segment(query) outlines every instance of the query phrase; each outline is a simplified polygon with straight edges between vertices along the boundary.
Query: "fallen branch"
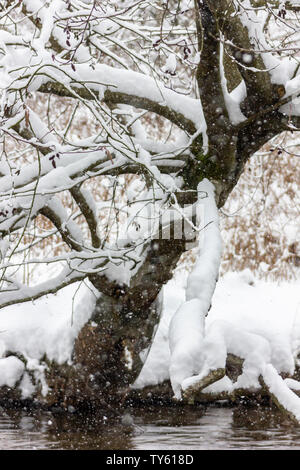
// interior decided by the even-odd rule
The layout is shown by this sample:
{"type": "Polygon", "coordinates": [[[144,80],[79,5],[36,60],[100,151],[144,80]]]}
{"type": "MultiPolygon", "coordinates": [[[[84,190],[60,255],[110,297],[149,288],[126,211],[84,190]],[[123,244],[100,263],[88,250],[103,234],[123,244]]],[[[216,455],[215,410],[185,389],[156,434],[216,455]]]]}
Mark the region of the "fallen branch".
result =
{"type": "Polygon", "coordinates": [[[206,375],[198,381],[191,385],[186,388],[183,392],[183,399],[189,404],[194,404],[202,390],[225,376],[225,368],[217,368],[219,369],[212,370],[206,375]]]}
{"type": "Polygon", "coordinates": [[[271,364],[267,364],[264,370],[264,372],[259,378],[260,383],[264,391],[265,389],[281,412],[283,412],[286,416],[297,424],[300,424],[300,398],[290,389],[282,378],[271,364]]]}

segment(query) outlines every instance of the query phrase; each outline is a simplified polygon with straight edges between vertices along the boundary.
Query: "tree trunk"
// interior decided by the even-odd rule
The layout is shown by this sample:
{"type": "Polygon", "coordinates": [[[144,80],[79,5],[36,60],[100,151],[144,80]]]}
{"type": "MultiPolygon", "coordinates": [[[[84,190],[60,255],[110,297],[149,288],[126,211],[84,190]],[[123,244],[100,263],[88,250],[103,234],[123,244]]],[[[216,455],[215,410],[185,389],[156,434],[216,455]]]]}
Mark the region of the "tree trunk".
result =
{"type": "Polygon", "coordinates": [[[144,362],[160,317],[162,304],[160,295],[146,310],[141,310],[137,317],[129,312],[125,316],[122,313],[124,306],[122,299],[116,299],[105,295],[101,295],[91,318],[83,327],[75,341],[71,365],[50,363],[46,375],[49,391],[46,397],[38,396],[38,400],[47,405],[58,405],[65,408],[69,406],[80,407],[108,407],[113,404],[115,408],[125,399],[129,390],[129,385],[133,383],[139,374],[144,362]]]}
{"type": "Polygon", "coordinates": [[[108,402],[113,401],[120,394],[126,393],[128,386],[133,383],[140,373],[157,326],[159,321],[162,305],[160,296],[147,308],[142,309],[138,313],[125,310],[122,297],[118,299],[103,295],[98,300],[96,308],[91,320],[83,327],[75,343],[73,357],[74,363],[79,375],[85,386],[80,395],[93,399],[100,396],[108,402]]]}
{"type": "Polygon", "coordinates": [[[130,286],[121,286],[108,282],[106,278],[94,276],[90,278],[93,283],[102,293],[97,302],[96,307],[90,319],[81,330],[75,342],[72,360],[73,364],[60,366],[51,362],[47,376],[47,382],[51,390],[46,398],[47,404],[59,403],[75,405],[87,403],[101,404],[120,403],[122,399],[126,397],[130,385],[136,380],[144,363],[159,321],[162,308],[162,286],[172,277],[172,273],[178,261],[186,246],[184,239],[176,240],[172,239],[168,240],[160,239],[151,241],[142,267],[131,280],[130,286]]]}

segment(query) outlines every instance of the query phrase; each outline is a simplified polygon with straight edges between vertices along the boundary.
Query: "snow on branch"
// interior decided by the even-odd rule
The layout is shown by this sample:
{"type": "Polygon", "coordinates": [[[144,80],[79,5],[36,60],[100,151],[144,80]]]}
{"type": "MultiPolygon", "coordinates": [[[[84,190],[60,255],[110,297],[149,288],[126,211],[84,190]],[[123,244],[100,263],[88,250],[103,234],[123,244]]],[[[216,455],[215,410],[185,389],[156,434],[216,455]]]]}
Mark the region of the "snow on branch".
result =
{"type": "Polygon", "coordinates": [[[101,285],[101,276],[105,275],[105,282],[106,286],[110,282],[115,283],[107,278],[106,275],[116,265],[123,265],[127,261],[131,266],[135,264],[135,260],[131,258],[128,249],[118,250],[118,255],[112,250],[100,250],[95,253],[86,251],[76,252],[71,252],[51,258],[35,259],[31,259],[28,261],[2,263],[0,271],[1,278],[0,309],[9,305],[20,303],[36,299],[48,294],[55,293],[59,290],[71,284],[82,280],[97,273],[99,285],[101,285]],[[62,262],[66,266],[61,270],[59,274],[46,281],[34,286],[28,286],[18,281],[9,275],[9,270],[25,264],[48,264],[62,262]]]}
{"type": "Polygon", "coordinates": [[[16,287],[15,281],[10,279],[8,275],[1,280],[7,285],[7,289],[2,287],[0,295],[0,309],[7,306],[34,300],[48,294],[55,293],[62,288],[73,283],[82,280],[87,276],[83,273],[79,272],[75,269],[65,268],[59,275],[51,279],[36,286],[30,287],[19,283],[16,287]]]}
{"type": "MultiPolygon", "coordinates": [[[[227,376],[226,390],[233,398],[235,393],[241,394],[262,389],[269,394],[281,411],[298,424],[300,420],[300,398],[288,387],[288,383],[282,379],[274,366],[271,362],[272,358],[271,349],[268,339],[260,335],[241,330],[229,322],[222,320],[216,320],[210,325],[203,341],[202,358],[204,365],[200,374],[188,378],[183,381],[182,386],[184,399],[193,404],[196,399],[201,399],[201,394],[212,394],[217,393],[218,387],[217,381],[219,381],[219,387],[222,391],[221,379],[225,378],[226,358],[231,354],[238,358],[242,359],[242,373],[234,384],[227,376]]],[[[288,370],[292,374],[295,370],[288,370]]]]}
{"type": "Polygon", "coordinates": [[[171,321],[169,332],[169,340],[171,355],[171,359],[169,371],[173,390],[176,398],[181,398],[181,385],[185,379],[199,372],[204,364],[204,349],[203,349],[205,318],[208,312],[218,276],[222,249],[221,239],[218,222],[218,212],[215,201],[214,185],[205,178],[198,186],[198,209],[203,215],[200,221],[199,229],[200,233],[197,258],[192,271],[187,280],[186,300],[174,315],[171,321]],[[200,236],[203,230],[203,237],[200,236]]]}
{"type": "MultiPolygon", "coordinates": [[[[119,32],[135,36],[134,42],[138,38],[146,42],[147,48],[153,47],[153,27],[147,34],[138,28],[137,23],[133,29],[128,19],[128,12],[131,8],[127,6],[125,18],[122,8],[112,14],[109,6],[105,15],[105,7],[98,8],[96,4],[76,7],[77,1],[67,6],[60,1],[53,1],[50,5],[42,1],[35,3],[25,0],[22,4],[23,12],[33,23],[39,32],[36,37],[23,38],[5,30],[0,35],[0,40],[5,46],[5,53],[0,61],[3,71],[3,77],[8,92],[13,93],[20,91],[42,91],[48,93],[56,93],[62,96],[74,96],[72,90],[85,99],[94,99],[98,97],[106,103],[124,103],[160,114],[185,129],[191,134],[204,125],[202,121],[199,101],[167,87],[149,60],[137,53],[135,48],[128,48],[129,40],[121,40],[119,32]],[[121,49],[117,62],[118,67],[122,64],[123,68],[116,68],[99,62],[94,56],[92,48],[96,56],[104,49],[110,58],[118,56],[114,51],[103,45],[105,40],[109,42],[112,49],[121,49]],[[125,50],[141,71],[128,70],[128,65],[120,59],[125,50]],[[111,44],[115,32],[116,36],[111,44]],[[142,71],[139,64],[143,64],[142,71]]],[[[165,41],[160,47],[166,50],[169,55],[172,51],[165,41]]],[[[141,22],[142,30],[145,25],[141,22]]],[[[171,31],[174,35],[174,26],[171,31]]]]}
{"type": "Polygon", "coordinates": [[[60,96],[73,97],[77,95],[86,100],[95,100],[99,95],[103,102],[108,104],[113,103],[125,104],[153,112],[164,117],[191,134],[205,125],[201,117],[201,106],[200,101],[178,93],[167,88],[161,83],[144,74],[132,71],[116,69],[104,64],[96,64],[93,71],[84,64],[78,64],[75,72],[66,67],[58,69],[51,64],[46,62],[43,68],[39,64],[36,69],[32,69],[31,76],[37,77],[34,80],[30,79],[30,85],[22,79],[19,85],[15,84],[13,89],[28,89],[32,91],[39,91],[45,93],[53,93],[60,96]]]}
{"type": "Polygon", "coordinates": [[[220,263],[222,252],[222,241],[219,226],[219,218],[218,211],[215,200],[215,189],[213,184],[206,179],[199,183],[197,188],[198,196],[198,205],[199,217],[203,216],[198,227],[199,233],[199,246],[195,264],[187,280],[186,299],[188,301],[195,298],[201,300],[203,307],[203,312],[207,314],[218,277],[220,263]]]}
{"type": "MultiPolygon", "coordinates": [[[[214,186],[207,180],[203,180],[198,186],[198,205],[204,202],[202,222],[205,228],[202,244],[200,244],[195,264],[187,279],[186,300],[178,309],[171,320],[169,330],[169,343],[171,355],[169,370],[170,379],[175,398],[185,400],[192,404],[196,399],[201,400],[201,393],[207,394],[212,393],[226,375],[226,362],[229,355],[239,358],[242,364],[242,372],[234,384],[227,376],[227,392],[232,394],[247,390],[258,390],[262,387],[273,399],[279,408],[295,422],[300,423],[300,398],[288,388],[275,366],[269,339],[259,334],[242,330],[223,320],[215,320],[206,329],[205,320],[217,280],[221,254],[221,240],[218,224],[218,213],[214,198],[214,186]]],[[[285,367],[285,373],[294,374],[294,364],[292,360],[285,367]]]]}
{"type": "Polygon", "coordinates": [[[53,196],[49,201],[39,212],[50,220],[58,230],[61,234],[62,238],[68,246],[77,251],[81,251],[83,248],[83,236],[82,231],[80,227],[68,214],[62,203],[57,196],[53,196]]]}
{"type": "MultiPolygon", "coordinates": [[[[293,13],[299,11],[299,6],[295,6],[290,2],[267,2],[257,3],[254,9],[251,0],[243,1],[242,9],[240,8],[238,20],[248,33],[241,42],[234,27],[230,38],[232,42],[229,47],[233,46],[235,57],[251,94],[256,90],[261,90],[261,93],[267,93],[267,82],[273,83],[269,88],[269,104],[283,99],[283,106],[279,109],[283,113],[296,116],[300,115],[299,99],[295,99],[299,93],[299,69],[297,57],[299,52],[298,30],[295,26],[298,17],[293,13]],[[286,105],[285,101],[290,101],[286,105]]],[[[236,9],[239,2],[234,2],[236,9]]]]}
{"type": "Polygon", "coordinates": [[[262,387],[266,389],[278,407],[280,409],[291,419],[298,424],[300,423],[300,400],[299,396],[290,389],[287,384],[280,376],[272,364],[267,364],[264,368],[262,375],[260,379],[262,387]]]}

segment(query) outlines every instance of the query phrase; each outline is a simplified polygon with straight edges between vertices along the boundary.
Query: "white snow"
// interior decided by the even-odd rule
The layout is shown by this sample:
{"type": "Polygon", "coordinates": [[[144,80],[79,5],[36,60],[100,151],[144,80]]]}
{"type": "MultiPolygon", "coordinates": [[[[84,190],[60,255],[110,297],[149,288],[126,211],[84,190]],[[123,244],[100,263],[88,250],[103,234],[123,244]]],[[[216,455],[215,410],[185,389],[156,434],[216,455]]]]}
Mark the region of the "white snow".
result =
{"type": "Polygon", "coordinates": [[[218,277],[220,263],[222,252],[222,241],[219,226],[219,218],[214,196],[214,186],[205,178],[198,186],[198,207],[203,215],[202,220],[200,218],[199,233],[199,247],[195,264],[187,280],[186,299],[189,300],[195,298],[201,299],[203,306],[203,310],[205,315],[210,305],[210,300],[215,288],[216,281],[218,277]]]}
{"type": "Polygon", "coordinates": [[[164,72],[167,73],[174,74],[176,69],[177,63],[176,57],[175,54],[170,54],[167,59],[164,67],[163,68],[164,72]]]}
{"type": "Polygon", "coordinates": [[[297,381],[293,379],[288,379],[288,378],[284,380],[285,383],[290,389],[299,391],[300,389],[300,382],[297,381]]]}
{"type": "MultiPolygon", "coordinates": [[[[236,384],[231,384],[228,378],[221,380],[204,389],[211,392],[232,391],[234,387],[250,387],[254,389],[258,387],[258,377],[262,370],[259,363],[263,356],[265,363],[269,362],[277,372],[284,372],[293,373],[296,358],[300,351],[300,331],[299,327],[300,317],[300,281],[276,283],[255,279],[248,270],[240,273],[228,273],[221,277],[217,283],[212,302],[212,307],[206,319],[204,346],[205,358],[201,352],[199,356],[199,370],[204,359],[207,364],[207,357],[211,362],[207,365],[212,369],[224,366],[224,355],[226,351],[245,357],[248,352],[248,360],[245,365],[243,373],[236,384]]],[[[168,343],[168,332],[171,319],[177,309],[185,301],[185,291],[188,273],[183,270],[178,270],[174,278],[164,287],[164,304],[163,315],[153,344],[141,373],[134,386],[139,389],[147,385],[156,384],[169,379],[169,373],[170,351],[168,343]]],[[[295,380],[292,385],[288,383],[295,390],[295,380]]],[[[186,378],[185,385],[190,383],[186,378]]]]}
{"type": "Polygon", "coordinates": [[[170,366],[170,378],[175,396],[178,400],[182,396],[180,391],[183,380],[200,372],[204,362],[203,358],[204,350],[203,344],[204,336],[204,320],[210,306],[212,294],[213,294],[218,276],[222,250],[222,245],[219,225],[218,212],[215,201],[213,184],[205,178],[197,187],[198,195],[197,209],[201,209],[203,217],[198,220],[199,228],[204,234],[200,237],[196,261],[190,274],[187,279],[186,302],[181,305],[171,320],[169,335],[171,357],[170,366]]]}
{"type": "Polygon", "coordinates": [[[8,356],[10,357],[0,359],[0,387],[5,385],[9,387],[14,387],[16,383],[22,376],[25,367],[23,362],[15,356],[8,356]]]}
{"type": "MultiPolygon", "coordinates": [[[[253,350],[253,364],[250,360],[238,382],[233,384],[227,376],[203,390],[207,392],[216,393],[230,391],[239,386],[257,388],[258,373],[263,372],[264,380],[268,380],[270,367],[261,371],[254,359],[261,353],[272,365],[274,371],[283,372],[288,370],[292,373],[294,361],[300,352],[300,331],[298,327],[300,315],[299,281],[278,284],[254,279],[247,273],[228,273],[218,280],[211,309],[206,320],[205,329],[203,319],[199,318],[196,299],[185,303],[185,290],[187,279],[187,272],[181,269],[177,271],[175,277],[164,287],[163,313],[155,338],[141,373],[134,385],[135,389],[158,384],[169,378],[170,354],[168,333],[171,318],[182,303],[186,306],[189,321],[184,322],[185,332],[176,331],[178,335],[191,332],[191,340],[200,339],[200,344],[196,345],[195,356],[199,351],[199,356],[187,357],[193,366],[197,365],[198,371],[192,371],[191,375],[198,373],[207,357],[216,361],[209,363],[209,367],[214,368],[223,365],[225,348],[242,356],[253,350]],[[205,356],[200,348],[205,340],[205,356]],[[237,337],[230,343],[229,339],[237,337]]],[[[95,294],[86,285],[78,283],[63,289],[55,295],[50,295],[33,302],[7,307],[0,311],[0,385],[14,386],[20,379],[19,387],[24,397],[29,397],[35,389],[28,374],[24,370],[24,363],[12,354],[22,354],[38,380],[46,387],[43,378],[45,364],[42,363],[43,354],[47,354],[48,358],[59,363],[71,362],[72,347],[79,331],[89,318],[96,300],[95,294]],[[11,355],[7,358],[3,357],[8,350],[11,355]]],[[[287,396],[287,387],[293,390],[299,389],[299,382],[289,379],[285,379],[286,388],[269,378],[270,385],[286,392],[280,392],[287,396]]],[[[185,386],[190,384],[187,369],[185,386]]],[[[189,342],[184,338],[182,346],[189,342]]],[[[178,348],[180,343],[176,338],[178,348]]]]}
{"type": "Polygon", "coordinates": [[[201,368],[204,359],[203,356],[204,325],[205,312],[202,311],[202,302],[198,299],[194,299],[184,302],[175,314],[172,319],[169,331],[171,359],[169,368],[171,384],[176,398],[181,398],[181,383],[187,378],[198,373],[201,368]]]}
{"type": "Polygon", "coordinates": [[[276,399],[284,406],[284,408],[294,416],[299,423],[300,421],[300,400],[298,396],[290,389],[288,387],[284,380],[279,376],[274,368],[271,364],[267,364],[265,368],[263,374],[263,378],[271,393],[275,395],[276,399]]]}
{"type": "Polygon", "coordinates": [[[228,114],[230,121],[235,125],[243,122],[246,118],[241,111],[240,106],[241,103],[245,97],[246,91],[246,87],[244,81],[241,82],[232,93],[229,93],[227,87],[227,80],[225,74],[223,63],[224,51],[224,47],[222,42],[220,42],[220,78],[225,104],[228,114]]]}
{"type": "MultiPolygon", "coordinates": [[[[54,360],[59,363],[70,362],[74,341],[80,330],[89,318],[95,304],[96,296],[91,287],[78,283],[62,290],[56,295],[50,295],[35,302],[30,302],[5,308],[0,311],[0,351],[2,356],[9,351],[21,354],[26,362],[26,368],[34,373],[36,380],[42,384],[42,392],[47,393],[47,387],[44,377],[46,365],[42,360],[45,353],[50,361],[54,360]]],[[[12,387],[21,378],[25,368],[24,363],[15,356],[11,355],[0,359],[0,386],[5,385],[12,387]]],[[[23,397],[28,397],[33,393],[34,387],[29,376],[24,375],[20,385],[23,397]]]]}

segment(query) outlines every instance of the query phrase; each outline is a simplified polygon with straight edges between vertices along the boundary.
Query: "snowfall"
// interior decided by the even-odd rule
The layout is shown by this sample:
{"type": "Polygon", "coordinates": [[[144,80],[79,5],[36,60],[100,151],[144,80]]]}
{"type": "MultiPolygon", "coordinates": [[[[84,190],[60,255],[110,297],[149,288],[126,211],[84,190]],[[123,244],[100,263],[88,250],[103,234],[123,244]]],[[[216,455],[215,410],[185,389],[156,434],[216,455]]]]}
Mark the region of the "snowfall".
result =
{"type": "MultiPolygon", "coordinates": [[[[170,378],[175,400],[181,400],[187,390],[200,385],[202,380],[217,371],[224,371],[223,377],[205,388],[204,392],[215,393],[224,391],[231,392],[237,389],[259,389],[261,378],[269,392],[296,421],[300,423],[300,399],[293,390],[300,390],[300,383],[292,379],[284,379],[278,374],[283,373],[293,376],[300,352],[300,312],[299,281],[274,283],[256,279],[249,270],[229,273],[219,278],[219,269],[222,253],[222,243],[219,225],[219,218],[214,196],[214,186],[205,178],[198,186],[198,207],[203,209],[200,219],[198,243],[196,247],[196,260],[193,266],[179,266],[172,279],[162,290],[163,305],[161,317],[151,348],[142,355],[144,366],[133,387],[140,388],[149,385],[156,385],[170,378]],[[229,353],[244,359],[242,372],[234,384],[225,374],[226,357],[229,353]]],[[[59,363],[72,363],[72,351],[75,339],[83,326],[90,318],[99,295],[86,281],[71,285],[54,294],[50,294],[35,301],[3,307],[0,313],[0,386],[19,387],[23,398],[29,398],[36,391],[29,375],[35,375],[35,382],[41,385],[42,394],[47,395],[48,387],[45,378],[47,364],[42,360],[46,357],[59,363]],[[21,360],[20,355],[25,358],[26,364],[21,360]]],[[[51,276],[51,266],[43,273],[34,273],[40,283],[44,276],[51,276]]]]}
{"type": "MultiPolygon", "coordinates": [[[[300,348],[300,281],[275,283],[255,279],[250,270],[237,273],[226,273],[217,283],[211,307],[205,323],[205,334],[209,336],[209,332],[213,330],[213,335],[207,343],[213,358],[220,356],[220,351],[224,348],[222,336],[216,332],[226,329],[237,339],[233,344],[241,342],[244,348],[247,341],[254,354],[254,361],[259,358],[260,349],[268,348],[270,356],[268,367],[274,368],[279,372],[293,373],[296,358],[300,348]]],[[[60,363],[71,362],[72,349],[76,336],[82,327],[89,319],[97,298],[96,294],[90,285],[82,283],[66,287],[54,295],[49,295],[33,302],[6,307],[0,312],[0,386],[6,385],[12,387],[23,377],[20,383],[23,398],[28,398],[35,391],[27,372],[24,373],[24,363],[13,354],[20,353],[27,359],[27,368],[32,370],[43,386],[43,393],[47,394],[47,385],[44,378],[45,365],[42,360],[44,355],[60,363]],[[9,357],[4,357],[7,351],[11,352],[9,357]]],[[[138,388],[158,384],[169,378],[170,357],[169,338],[169,325],[174,314],[185,301],[188,270],[180,268],[176,271],[174,277],[163,289],[163,309],[160,322],[154,337],[154,341],[145,361],[144,367],[134,386],[138,388]]],[[[244,385],[257,387],[257,373],[249,365],[240,378],[244,385]]],[[[231,391],[235,385],[227,377],[209,387],[211,391],[231,391]]],[[[296,382],[286,378],[285,383],[296,388],[296,382]]],[[[285,386],[285,396],[289,392],[285,386]]],[[[295,406],[300,410],[298,402],[295,406]]]]}

